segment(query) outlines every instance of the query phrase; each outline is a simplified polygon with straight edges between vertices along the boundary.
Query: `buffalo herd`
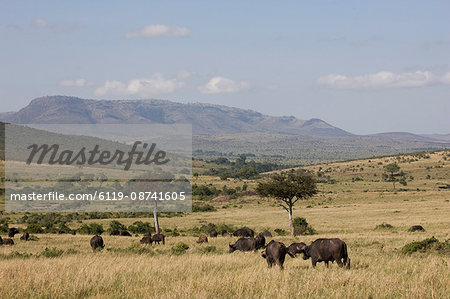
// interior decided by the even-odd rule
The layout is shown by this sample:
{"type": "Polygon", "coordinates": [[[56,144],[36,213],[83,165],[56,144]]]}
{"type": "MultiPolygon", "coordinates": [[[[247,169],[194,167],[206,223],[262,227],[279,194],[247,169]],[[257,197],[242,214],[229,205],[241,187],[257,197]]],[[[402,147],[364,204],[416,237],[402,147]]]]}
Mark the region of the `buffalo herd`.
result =
{"type": "MultiPolygon", "coordinates": [[[[286,255],[295,258],[297,254],[302,254],[304,260],[310,259],[314,268],[318,262],[324,262],[326,267],[329,268],[329,263],[336,261],[339,267],[345,266],[350,270],[350,259],[348,256],[347,246],[345,242],[337,238],[321,238],[316,240],[309,245],[302,242],[296,243],[286,246],[284,243],[272,240],[266,245],[266,237],[272,237],[271,233],[267,231],[262,232],[255,237],[254,231],[248,228],[243,228],[230,233],[226,231],[220,232],[223,237],[231,236],[240,237],[234,244],[229,244],[229,252],[240,251],[252,251],[263,250],[261,255],[266,261],[270,269],[276,263],[282,270],[286,255]]],[[[142,244],[160,243],[165,244],[165,236],[159,233],[152,236],[148,231],[139,242],[142,244]]],[[[0,245],[14,245],[14,235],[19,233],[18,228],[8,228],[8,238],[4,238],[0,237],[0,245]]],[[[90,245],[93,251],[104,249],[105,245],[103,239],[100,235],[94,235],[90,241],[90,245]]],[[[110,236],[132,236],[129,232],[124,230],[122,231],[114,230],[110,232],[110,236]]],[[[208,243],[208,237],[205,235],[201,235],[196,242],[200,244],[203,243],[208,243]]],[[[31,239],[28,232],[24,232],[20,238],[22,240],[27,241],[31,239]]],[[[219,235],[217,231],[213,230],[208,233],[211,238],[215,238],[219,235]]]]}

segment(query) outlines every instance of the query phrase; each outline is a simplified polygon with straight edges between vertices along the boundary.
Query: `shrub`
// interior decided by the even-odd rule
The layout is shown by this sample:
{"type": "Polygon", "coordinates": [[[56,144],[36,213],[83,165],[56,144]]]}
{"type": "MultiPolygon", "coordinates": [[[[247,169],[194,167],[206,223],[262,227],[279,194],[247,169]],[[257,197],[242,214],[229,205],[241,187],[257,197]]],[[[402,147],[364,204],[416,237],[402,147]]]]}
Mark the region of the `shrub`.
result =
{"type": "Polygon", "coordinates": [[[179,255],[186,253],[186,252],[189,248],[190,247],[186,244],[182,242],[180,242],[173,246],[171,250],[172,254],[179,255]]]}
{"type": "Polygon", "coordinates": [[[90,234],[92,235],[99,234],[99,235],[103,233],[104,231],[102,225],[97,223],[92,223],[88,224],[84,224],[76,231],[81,234],[90,234]]]}
{"type": "Polygon", "coordinates": [[[39,234],[44,232],[43,228],[40,225],[36,224],[29,224],[26,229],[27,232],[30,233],[35,233],[39,234]]]}
{"type": "Polygon", "coordinates": [[[385,223],[383,223],[379,225],[376,225],[375,229],[378,230],[382,230],[386,229],[387,230],[394,229],[394,226],[390,225],[392,224],[385,223]]]}
{"type": "MultiPolygon", "coordinates": [[[[404,254],[410,254],[419,251],[424,252],[431,249],[437,245],[440,245],[440,243],[433,235],[433,237],[426,239],[422,241],[412,242],[405,245],[400,251],[404,254]]],[[[441,243],[445,245],[446,245],[447,242],[441,243]]]]}
{"type": "Polygon", "coordinates": [[[278,229],[274,229],[274,232],[278,234],[279,236],[283,236],[287,235],[287,232],[285,230],[277,228],[278,229]]]}
{"type": "Polygon", "coordinates": [[[155,230],[151,225],[149,222],[135,221],[132,225],[128,226],[128,230],[133,233],[136,234],[144,234],[150,232],[152,233],[156,231],[155,230]]]}
{"type": "Polygon", "coordinates": [[[60,249],[55,248],[57,247],[55,247],[49,248],[45,248],[42,252],[37,255],[40,256],[44,256],[42,257],[52,258],[61,256],[64,252],[64,250],[60,249]]]}
{"type": "Polygon", "coordinates": [[[118,221],[114,220],[110,222],[109,226],[108,231],[114,231],[114,230],[118,231],[122,231],[127,230],[127,227],[118,221]]]}
{"type": "Polygon", "coordinates": [[[297,217],[293,219],[295,235],[312,235],[316,234],[316,232],[307,222],[305,218],[299,217],[297,217]]]}

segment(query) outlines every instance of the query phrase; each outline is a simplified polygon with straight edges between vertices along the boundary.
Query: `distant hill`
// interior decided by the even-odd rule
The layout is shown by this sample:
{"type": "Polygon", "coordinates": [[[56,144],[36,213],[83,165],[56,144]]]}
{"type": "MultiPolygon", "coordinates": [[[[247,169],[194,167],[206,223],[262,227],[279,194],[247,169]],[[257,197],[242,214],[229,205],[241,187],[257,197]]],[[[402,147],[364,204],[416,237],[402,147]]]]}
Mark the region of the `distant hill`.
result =
{"type": "Polygon", "coordinates": [[[193,134],[197,135],[247,133],[257,132],[314,136],[351,136],[352,134],[329,124],[319,119],[313,119],[306,121],[298,119],[292,116],[286,117],[277,117],[264,115],[254,111],[218,105],[195,103],[185,104],[159,100],[88,100],[74,97],[60,96],[49,96],[35,99],[27,106],[15,113],[10,112],[0,114],[0,120],[13,123],[76,123],[160,123],[164,124],[181,123],[191,123],[193,127],[193,134]]]}
{"type": "Polygon", "coordinates": [[[301,120],[291,116],[275,117],[262,114],[256,111],[203,103],[190,103],[186,104],[159,100],[90,100],[65,96],[48,96],[35,99],[27,106],[16,112],[0,113],[0,121],[19,124],[42,123],[64,124],[127,123],[159,123],[163,124],[184,123],[191,123],[193,130],[193,157],[208,159],[224,156],[235,158],[243,153],[257,160],[270,160],[278,163],[307,164],[329,161],[345,160],[401,153],[446,149],[450,148],[450,138],[446,135],[418,135],[405,132],[394,132],[369,135],[355,135],[331,125],[320,119],[301,120]]]}

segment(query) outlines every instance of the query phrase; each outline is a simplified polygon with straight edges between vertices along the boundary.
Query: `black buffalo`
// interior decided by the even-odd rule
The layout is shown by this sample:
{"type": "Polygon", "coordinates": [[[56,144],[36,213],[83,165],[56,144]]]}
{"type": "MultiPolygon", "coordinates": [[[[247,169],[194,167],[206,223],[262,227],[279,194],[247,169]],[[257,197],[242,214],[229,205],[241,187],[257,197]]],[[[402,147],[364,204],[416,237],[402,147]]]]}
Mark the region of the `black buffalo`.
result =
{"type": "Polygon", "coordinates": [[[261,255],[261,256],[266,259],[269,268],[271,268],[273,264],[277,264],[280,268],[282,271],[284,268],[284,263],[286,254],[290,255],[288,256],[294,257],[288,250],[284,243],[272,240],[271,243],[270,241],[266,247],[265,253],[264,251],[261,255]]]}
{"type": "Polygon", "coordinates": [[[127,231],[120,231],[120,236],[131,236],[129,237],[133,236],[127,231]]]}
{"type": "Polygon", "coordinates": [[[24,232],[22,236],[21,235],[20,240],[23,240],[28,241],[28,240],[30,236],[28,232],[24,232]]]}
{"type": "Polygon", "coordinates": [[[306,260],[311,257],[313,267],[315,267],[317,262],[325,262],[326,267],[329,268],[329,261],[333,262],[336,261],[340,268],[344,265],[346,265],[347,269],[350,269],[350,258],[348,257],[347,246],[345,242],[337,238],[330,239],[318,239],[313,242],[308,246],[303,243],[295,243],[290,246],[291,252],[303,253],[303,259],[306,260]],[[297,244],[294,246],[291,248],[291,246],[297,244]]]}
{"type": "Polygon", "coordinates": [[[162,234],[155,234],[152,238],[152,242],[154,242],[160,244],[160,242],[162,242],[164,246],[165,242],[165,236],[162,234]]]}
{"type": "Polygon", "coordinates": [[[105,246],[102,237],[98,235],[96,235],[92,237],[90,241],[90,244],[94,252],[98,249],[97,248],[103,249],[105,246]]]}
{"type": "Polygon", "coordinates": [[[265,242],[266,242],[265,238],[262,234],[258,234],[260,235],[257,235],[255,239],[256,241],[256,246],[255,250],[260,249],[265,247],[265,242]]]}
{"type": "Polygon", "coordinates": [[[14,245],[14,243],[13,239],[8,238],[2,239],[0,236],[0,245],[14,245]]]}
{"type": "Polygon", "coordinates": [[[8,237],[10,238],[14,238],[14,235],[19,233],[19,230],[18,229],[13,227],[14,228],[9,228],[8,231],[8,237]]]}
{"type": "Polygon", "coordinates": [[[266,237],[272,237],[272,235],[269,231],[265,231],[259,234],[263,236],[266,237]]]}
{"type": "Polygon", "coordinates": [[[110,235],[112,236],[116,236],[120,235],[120,231],[116,230],[112,230],[111,232],[110,230],[110,235]]]}
{"type": "Polygon", "coordinates": [[[414,225],[408,230],[411,232],[420,231],[424,231],[426,230],[422,227],[424,226],[418,225],[414,225]]]}
{"type": "Polygon", "coordinates": [[[145,235],[140,241],[141,244],[150,244],[152,243],[152,239],[151,235],[145,235]]]}
{"type": "Polygon", "coordinates": [[[237,250],[242,251],[252,251],[256,250],[257,246],[256,239],[254,238],[239,238],[236,243],[232,245],[230,243],[229,246],[229,252],[231,253],[237,250]]]}
{"type": "Polygon", "coordinates": [[[213,230],[209,233],[210,237],[217,237],[218,234],[217,231],[213,230]]]}
{"type": "Polygon", "coordinates": [[[239,229],[234,232],[233,231],[233,236],[240,237],[254,237],[254,231],[250,229],[246,228],[241,228],[243,229],[239,229]]]}
{"type": "Polygon", "coordinates": [[[221,232],[221,234],[223,237],[227,237],[231,235],[226,231],[225,230],[221,232]]]}

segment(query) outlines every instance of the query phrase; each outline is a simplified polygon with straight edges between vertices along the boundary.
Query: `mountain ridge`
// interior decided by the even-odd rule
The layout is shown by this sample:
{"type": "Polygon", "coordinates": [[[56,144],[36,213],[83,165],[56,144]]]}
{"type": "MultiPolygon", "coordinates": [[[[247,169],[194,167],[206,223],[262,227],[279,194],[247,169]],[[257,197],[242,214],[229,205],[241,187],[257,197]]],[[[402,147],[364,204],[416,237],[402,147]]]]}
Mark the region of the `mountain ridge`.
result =
{"type": "Polygon", "coordinates": [[[329,124],[322,120],[315,118],[308,120],[301,120],[291,116],[269,116],[250,109],[244,109],[213,104],[199,103],[179,103],[166,100],[149,99],[145,100],[95,100],[66,96],[47,96],[34,99],[25,107],[16,112],[0,113],[0,120],[13,123],[120,123],[161,123],[165,124],[180,123],[193,123],[193,134],[204,135],[210,135],[259,132],[313,136],[352,136],[353,134],[329,124]]]}

